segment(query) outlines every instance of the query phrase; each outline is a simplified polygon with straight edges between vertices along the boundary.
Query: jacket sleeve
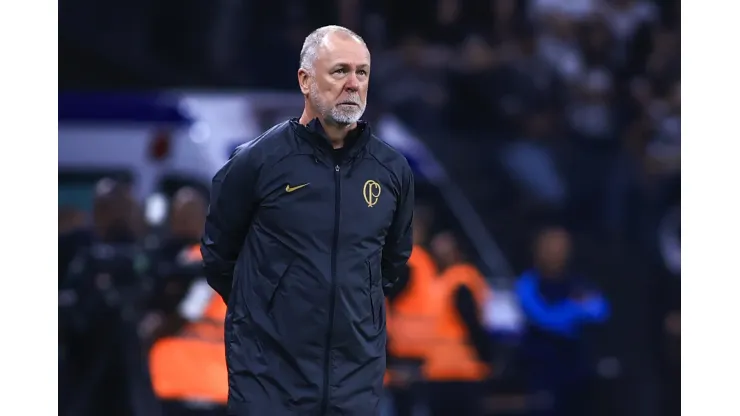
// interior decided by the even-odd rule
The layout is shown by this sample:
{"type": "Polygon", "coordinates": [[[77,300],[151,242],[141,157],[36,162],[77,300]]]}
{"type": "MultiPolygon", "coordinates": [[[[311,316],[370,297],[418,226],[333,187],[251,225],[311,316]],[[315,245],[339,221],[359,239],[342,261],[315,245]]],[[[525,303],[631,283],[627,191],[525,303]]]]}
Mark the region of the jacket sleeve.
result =
{"type": "Polygon", "coordinates": [[[461,285],[457,290],[455,294],[455,304],[462,320],[468,331],[469,337],[481,360],[487,362],[492,362],[494,355],[494,348],[493,341],[481,322],[477,303],[471,290],[466,285],[461,285]]]}
{"type": "Polygon", "coordinates": [[[390,304],[394,304],[394,302],[401,294],[405,292],[411,277],[412,272],[408,264],[401,268],[398,274],[396,283],[392,287],[384,292],[387,297],[390,304]]]}
{"type": "Polygon", "coordinates": [[[603,297],[605,296],[599,294],[582,302],[581,305],[584,311],[585,319],[592,323],[602,323],[608,320],[610,316],[610,310],[608,301],[603,297]]]}
{"type": "Polygon", "coordinates": [[[204,234],[201,240],[201,249],[207,282],[223,299],[227,304],[231,292],[234,268],[250,226],[258,199],[256,192],[256,184],[260,163],[255,156],[254,148],[248,144],[239,147],[232,155],[228,162],[217,172],[212,181],[210,203],[206,220],[204,234]]]}
{"type": "Polygon", "coordinates": [[[414,181],[412,171],[404,160],[404,167],[401,176],[401,187],[394,216],[386,241],[382,256],[382,266],[383,288],[386,295],[392,292],[393,287],[404,274],[405,267],[412,251],[412,224],[414,208],[414,181]]]}
{"type": "Polygon", "coordinates": [[[573,301],[563,301],[553,304],[549,304],[544,301],[537,292],[537,288],[534,279],[525,276],[519,279],[516,284],[515,290],[521,306],[524,313],[531,323],[545,330],[558,333],[569,333],[575,329],[583,320],[584,314],[582,309],[573,301]]]}

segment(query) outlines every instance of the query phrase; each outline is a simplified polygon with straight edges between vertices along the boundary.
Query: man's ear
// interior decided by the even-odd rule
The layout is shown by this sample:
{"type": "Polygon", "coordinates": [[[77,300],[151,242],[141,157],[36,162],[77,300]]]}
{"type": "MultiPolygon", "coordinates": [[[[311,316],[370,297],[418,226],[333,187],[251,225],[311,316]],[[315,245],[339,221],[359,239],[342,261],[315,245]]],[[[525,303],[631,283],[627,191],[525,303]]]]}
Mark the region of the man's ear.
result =
{"type": "Polygon", "coordinates": [[[303,95],[307,95],[309,92],[310,78],[310,74],[304,68],[299,69],[297,74],[299,86],[301,91],[303,95]]]}

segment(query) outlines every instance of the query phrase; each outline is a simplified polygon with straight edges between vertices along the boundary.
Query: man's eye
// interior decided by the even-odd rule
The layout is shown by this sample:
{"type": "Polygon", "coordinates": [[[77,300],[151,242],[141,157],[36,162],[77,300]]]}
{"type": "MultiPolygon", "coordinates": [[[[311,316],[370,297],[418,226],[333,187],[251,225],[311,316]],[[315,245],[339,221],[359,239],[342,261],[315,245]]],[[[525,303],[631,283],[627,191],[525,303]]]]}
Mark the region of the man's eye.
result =
{"type": "Polygon", "coordinates": [[[367,71],[365,70],[360,70],[359,69],[358,74],[365,76],[367,75],[367,71]]]}

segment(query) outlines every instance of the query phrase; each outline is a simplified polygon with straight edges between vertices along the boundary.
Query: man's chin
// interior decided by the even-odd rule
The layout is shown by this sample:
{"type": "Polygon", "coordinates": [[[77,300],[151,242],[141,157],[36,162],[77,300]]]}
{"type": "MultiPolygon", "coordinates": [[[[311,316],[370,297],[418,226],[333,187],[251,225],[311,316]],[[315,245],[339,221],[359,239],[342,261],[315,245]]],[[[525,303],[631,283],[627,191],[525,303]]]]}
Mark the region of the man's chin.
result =
{"type": "Polygon", "coordinates": [[[363,113],[357,114],[335,114],[330,117],[331,121],[336,125],[345,126],[353,124],[359,121],[363,113]]]}

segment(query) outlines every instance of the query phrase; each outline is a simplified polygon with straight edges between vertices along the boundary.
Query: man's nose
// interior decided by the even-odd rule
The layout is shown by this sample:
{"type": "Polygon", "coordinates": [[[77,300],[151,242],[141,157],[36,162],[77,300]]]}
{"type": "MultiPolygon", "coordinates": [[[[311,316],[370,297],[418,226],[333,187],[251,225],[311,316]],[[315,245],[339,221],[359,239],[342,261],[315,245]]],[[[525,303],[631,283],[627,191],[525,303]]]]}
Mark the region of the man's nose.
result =
{"type": "Polygon", "coordinates": [[[352,73],[347,77],[345,85],[345,90],[349,91],[350,92],[356,92],[359,90],[360,84],[356,74],[352,73]]]}

